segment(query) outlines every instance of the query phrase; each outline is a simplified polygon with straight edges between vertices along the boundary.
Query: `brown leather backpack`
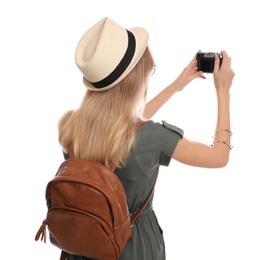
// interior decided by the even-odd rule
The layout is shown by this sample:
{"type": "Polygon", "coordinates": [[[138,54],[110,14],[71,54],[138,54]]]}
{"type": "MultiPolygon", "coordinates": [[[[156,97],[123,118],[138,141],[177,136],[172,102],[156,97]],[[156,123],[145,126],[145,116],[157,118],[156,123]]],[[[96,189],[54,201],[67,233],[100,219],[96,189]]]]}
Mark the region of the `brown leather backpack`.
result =
{"type": "Polygon", "coordinates": [[[118,259],[127,242],[132,236],[132,227],[136,219],[143,210],[153,193],[154,187],[147,199],[139,211],[131,218],[129,212],[124,189],[119,179],[114,172],[115,168],[108,168],[97,162],[79,158],[75,158],[71,155],[70,159],[65,160],[60,166],[54,178],[47,184],[45,196],[48,209],[46,218],[35,236],[36,241],[40,238],[46,242],[46,225],[48,227],[50,242],[62,250],[60,259],[64,260],[67,253],[84,256],[94,259],[107,260],[114,260],[118,259]]]}

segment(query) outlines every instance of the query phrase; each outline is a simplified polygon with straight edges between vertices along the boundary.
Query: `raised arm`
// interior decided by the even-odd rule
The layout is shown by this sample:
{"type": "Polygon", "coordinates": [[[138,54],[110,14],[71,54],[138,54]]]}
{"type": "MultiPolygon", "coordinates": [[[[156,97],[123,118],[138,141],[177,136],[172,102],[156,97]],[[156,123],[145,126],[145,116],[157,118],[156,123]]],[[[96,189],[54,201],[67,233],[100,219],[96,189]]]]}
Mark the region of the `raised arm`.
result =
{"type": "Polygon", "coordinates": [[[156,96],[146,104],[144,111],[144,117],[148,119],[150,119],[175,93],[180,91],[189,83],[194,79],[197,78],[201,78],[205,79],[205,77],[201,74],[203,74],[201,71],[197,71],[197,68],[196,55],[195,55],[192,60],[187,67],[186,67],[175,81],[169,85],[156,96]]]}
{"type": "Polygon", "coordinates": [[[212,146],[210,146],[197,142],[189,140],[184,137],[178,143],[173,155],[173,158],[181,162],[192,166],[212,168],[224,167],[228,162],[229,158],[229,154],[232,147],[230,143],[231,143],[231,138],[230,138],[232,134],[231,130],[230,117],[230,89],[234,77],[234,73],[231,68],[231,59],[224,50],[222,53],[223,59],[221,67],[219,67],[220,61],[217,55],[215,59],[214,73],[214,82],[216,90],[217,100],[217,118],[215,134],[214,139],[212,146]]]}

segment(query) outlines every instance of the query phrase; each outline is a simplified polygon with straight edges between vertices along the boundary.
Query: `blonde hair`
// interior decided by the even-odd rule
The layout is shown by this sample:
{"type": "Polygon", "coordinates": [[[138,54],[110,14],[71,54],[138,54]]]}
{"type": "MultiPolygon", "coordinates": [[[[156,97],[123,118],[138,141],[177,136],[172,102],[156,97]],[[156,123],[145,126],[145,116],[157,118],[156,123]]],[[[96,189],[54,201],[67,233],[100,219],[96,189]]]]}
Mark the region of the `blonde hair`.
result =
{"type": "Polygon", "coordinates": [[[72,145],[75,157],[84,158],[97,161],[107,166],[113,163],[120,166],[125,166],[127,158],[134,144],[136,132],[136,118],[141,117],[141,103],[145,103],[147,88],[147,84],[148,78],[153,69],[154,63],[151,53],[147,47],[141,58],[131,72],[119,83],[114,87],[106,91],[101,92],[87,91],[81,104],[77,110],[69,111],[65,113],[58,123],[59,141],[64,151],[68,152],[70,144],[72,145]]]}

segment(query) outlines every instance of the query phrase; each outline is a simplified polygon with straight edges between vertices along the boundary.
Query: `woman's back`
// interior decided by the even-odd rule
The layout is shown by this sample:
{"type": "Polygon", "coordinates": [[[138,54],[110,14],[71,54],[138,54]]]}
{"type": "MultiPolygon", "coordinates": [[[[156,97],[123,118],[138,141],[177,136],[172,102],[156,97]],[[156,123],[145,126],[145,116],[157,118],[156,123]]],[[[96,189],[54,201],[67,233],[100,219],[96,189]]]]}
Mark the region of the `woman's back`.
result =
{"type": "MultiPolygon", "coordinates": [[[[151,121],[146,121],[140,128],[137,133],[135,145],[133,151],[129,157],[125,168],[117,168],[115,172],[121,181],[125,189],[129,211],[131,216],[137,212],[150,194],[159,170],[159,165],[168,166],[173,152],[178,142],[183,135],[183,131],[177,127],[169,125],[165,122],[162,124],[151,121]]],[[[165,260],[165,246],[161,227],[159,225],[152,204],[153,196],[148,203],[145,210],[141,214],[136,221],[133,227],[133,235],[132,240],[129,240],[119,259],[122,260],[165,260]]],[[[71,260],[89,259],[84,257],[74,256],[69,255],[67,259],[71,260]]]]}

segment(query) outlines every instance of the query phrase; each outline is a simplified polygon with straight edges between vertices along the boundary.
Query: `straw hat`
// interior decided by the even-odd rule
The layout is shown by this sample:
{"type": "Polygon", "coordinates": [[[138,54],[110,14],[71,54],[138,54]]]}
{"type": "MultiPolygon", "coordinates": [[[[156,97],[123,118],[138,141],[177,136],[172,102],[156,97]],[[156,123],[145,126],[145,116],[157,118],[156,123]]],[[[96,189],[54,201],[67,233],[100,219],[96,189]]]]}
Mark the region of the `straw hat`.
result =
{"type": "Polygon", "coordinates": [[[109,18],[104,18],[98,22],[85,33],[80,40],[76,48],[75,57],[76,64],[83,74],[83,81],[87,88],[94,91],[103,91],[113,87],[127,76],[137,63],[143,54],[148,43],[149,36],[147,31],[143,28],[138,27],[127,30],[109,18]]]}

